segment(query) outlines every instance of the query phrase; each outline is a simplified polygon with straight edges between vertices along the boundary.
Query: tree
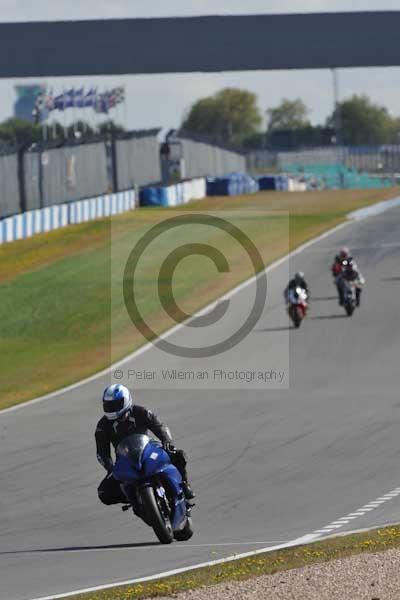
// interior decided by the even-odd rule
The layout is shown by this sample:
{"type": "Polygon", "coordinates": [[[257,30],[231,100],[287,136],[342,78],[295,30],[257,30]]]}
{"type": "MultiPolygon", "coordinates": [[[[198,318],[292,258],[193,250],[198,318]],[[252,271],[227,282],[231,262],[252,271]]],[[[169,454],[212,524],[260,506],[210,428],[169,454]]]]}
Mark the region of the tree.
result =
{"type": "MultiPolygon", "coordinates": [[[[61,142],[73,139],[82,139],[90,137],[96,133],[92,127],[86,122],[80,120],[70,125],[66,129],[58,122],[54,122],[50,124],[35,124],[26,120],[14,118],[10,118],[0,124],[0,142],[6,145],[15,146],[23,146],[41,142],[44,139],[48,141],[56,141],[61,142]]],[[[115,124],[111,119],[100,124],[98,130],[100,134],[104,135],[111,132],[120,133],[124,131],[124,128],[115,124]]]]}
{"type": "Polygon", "coordinates": [[[0,140],[4,143],[12,145],[21,145],[40,141],[41,137],[41,130],[39,126],[25,120],[16,118],[10,118],[0,124],[0,140]]]}
{"type": "Polygon", "coordinates": [[[209,135],[214,137],[220,141],[231,144],[241,144],[243,140],[257,133],[262,123],[261,115],[257,103],[256,95],[248,91],[236,88],[225,88],[213,96],[201,99],[192,106],[187,116],[182,123],[181,128],[190,132],[209,135]]]}
{"type": "Polygon", "coordinates": [[[307,118],[310,112],[304,102],[300,99],[291,100],[284,98],[278,106],[267,111],[268,117],[268,124],[267,128],[269,133],[276,131],[285,131],[310,127],[311,123],[307,118]]]}
{"type": "Polygon", "coordinates": [[[398,120],[392,118],[387,108],[374,103],[365,95],[353,95],[352,97],[340,103],[338,107],[328,119],[327,124],[333,127],[336,123],[340,123],[340,131],[337,133],[340,141],[347,145],[377,145],[394,141],[395,135],[398,130],[398,120]]]}
{"type": "Polygon", "coordinates": [[[108,132],[119,133],[123,133],[125,130],[123,126],[117,124],[111,119],[110,119],[103,122],[99,125],[98,130],[101,134],[110,133],[108,132]]]}

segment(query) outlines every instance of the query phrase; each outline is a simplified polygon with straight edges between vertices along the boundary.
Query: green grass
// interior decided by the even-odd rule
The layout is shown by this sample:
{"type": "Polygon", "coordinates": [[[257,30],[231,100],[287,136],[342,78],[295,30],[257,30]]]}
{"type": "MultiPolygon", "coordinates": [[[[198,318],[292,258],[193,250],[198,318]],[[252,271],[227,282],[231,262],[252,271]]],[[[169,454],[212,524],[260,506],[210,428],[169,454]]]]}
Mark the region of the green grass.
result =
{"type": "MultiPolygon", "coordinates": [[[[130,322],[123,305],[121,281],[123,268],[130,249],[150,227],[173,214],[167,209],[143,209],[121,216],[72,227],[0,247],[0,359],[2,366],[0,377],[1,390],[0,409],[62,387],[98,371],[143,344],[144,340],[130,322]]],[[[342,221],[349,211],[396,195],[395,189],[382,192],[317,192],[308,194],[262,193],[246,197],[209,199],[192,204],[179,212],[220,210],[249,234],[261,253],[264,263],[268,264],[294,247],[342,221]],[[254,211],[264,211],[261,216],[249,218],[236,211],[245,208],[254,211]]],[[[220,275],[210,261],[202,257],[186,258],[175,271],[173,290],[179,306],[189,314],[208,303],[251,275],[250,263],[232,240],[211,230],[202,234],[202,241],[219,248],[230,259],[231,273],[220,275]]],[[[166,235],[163,243],[146,254],[136,288],[142,312],[158,334],[175,323],[161,308],[154,288],[160,260],[176,243],[188,243],[188,236],[177,230],[166,235]]]]}
{"type": "Polygon", "coordinates": [[[259,554],[248,558],[235,560],[210,567],[192,570],[183,574],[140,584],[134,584],[121,587],[117,587],[95,593],[89,593],[71,597],[71,600],[135,600],[165,596],[172,597],[180,592],[213,586],[226,582],[246,580],[264,575],[268,575],[293,569],[344,558],[352,555],[375,552],[380,552],[393,548],[400,548],[400,526],[393,526],[371,531],[332,538],[306,545],[259,554]]]}

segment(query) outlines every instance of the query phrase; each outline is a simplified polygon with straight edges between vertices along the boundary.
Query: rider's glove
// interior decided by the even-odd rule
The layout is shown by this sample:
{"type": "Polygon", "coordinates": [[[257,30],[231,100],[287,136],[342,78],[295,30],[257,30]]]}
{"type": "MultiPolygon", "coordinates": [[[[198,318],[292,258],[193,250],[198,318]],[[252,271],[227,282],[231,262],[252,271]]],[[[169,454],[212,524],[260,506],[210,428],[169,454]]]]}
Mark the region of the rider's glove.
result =
{"type": "Polygon", "coordinates": [[[165,441],[162,443],[163,449],[167,452],[173,452],[175,449],[174,445],[171,442],[165,441]]]}

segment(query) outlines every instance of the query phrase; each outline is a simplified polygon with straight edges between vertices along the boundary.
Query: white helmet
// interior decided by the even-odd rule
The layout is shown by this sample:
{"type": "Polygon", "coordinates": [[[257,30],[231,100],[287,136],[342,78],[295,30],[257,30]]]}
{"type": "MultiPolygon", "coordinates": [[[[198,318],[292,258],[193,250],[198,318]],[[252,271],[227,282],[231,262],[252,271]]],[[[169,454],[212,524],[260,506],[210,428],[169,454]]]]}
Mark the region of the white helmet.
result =
{"type": "Polygon", "coordinates": [[[105,415],[109,420],[113,420],[118,419],[125,415],[133,406],[133,402],[131,394],[129,390],[126,386],[118,384],[113,384],[106,388],[103,395],[103,407],[105,415]]]}

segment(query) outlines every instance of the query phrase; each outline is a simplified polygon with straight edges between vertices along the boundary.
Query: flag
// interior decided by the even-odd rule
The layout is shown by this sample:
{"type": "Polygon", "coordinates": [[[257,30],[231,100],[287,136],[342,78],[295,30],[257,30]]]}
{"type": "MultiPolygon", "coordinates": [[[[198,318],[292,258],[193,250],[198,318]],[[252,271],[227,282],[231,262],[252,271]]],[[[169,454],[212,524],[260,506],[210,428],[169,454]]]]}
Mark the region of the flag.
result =
{"type": "Polygon", "coordinates": [[[63,111],[65,108],[65,97],[64,99],[65,94],[64,93],[54,97],[53,101],[54,109],[57,110],[63,111]]]}
{"type": "Polygon", "coordinates": [[[42,120],[42,114],[45,107],[45,95],[44,93],[40,93],[37,97],[35,103],[32,113],[32,115],[36,124],[40,123],[42,120]]]}
{"type": "Polygon", "coordinates": [[[81,88],[76,90],[74,90],[74,107],[83,108],[84,108],[85,104],[84,101],[85,103],[84,87],[81,88]]]}
{"type": "Polygon", "coordinates": [[[97,96],[95,107],[95,112],[100,113],[108,114],[110,106],[109,99],[109,94],[108,92],[104,92],[104,93],[97,96]]]}
{"type": "Polygon", "coordinates": [[[87,107],[94,107],[96,106],[97,92],[97,88],[91,88],[84,97],[84,106],[87,107]]]}
{"type": "Polygon", "coordinates": [[[72,88],[68,91],[64,92],[64,109],[74,107],[75,96],[75,92],[74,88],[72,88]]]}
{"type": "Polygon", "coordinates": [[[118,87],[114,89],[115,98],[116,102],[117,105],[121,103],[125,102],[125,91],[124,87],[118,87]]]}
{"type": "Polygon", "coordinates": [[[47,93],[45,97],[45,102],[44,102],[46,110],[49,112],[53,111],[55,108],[55,101],[53,93],[53,89],[47,93]]]}

